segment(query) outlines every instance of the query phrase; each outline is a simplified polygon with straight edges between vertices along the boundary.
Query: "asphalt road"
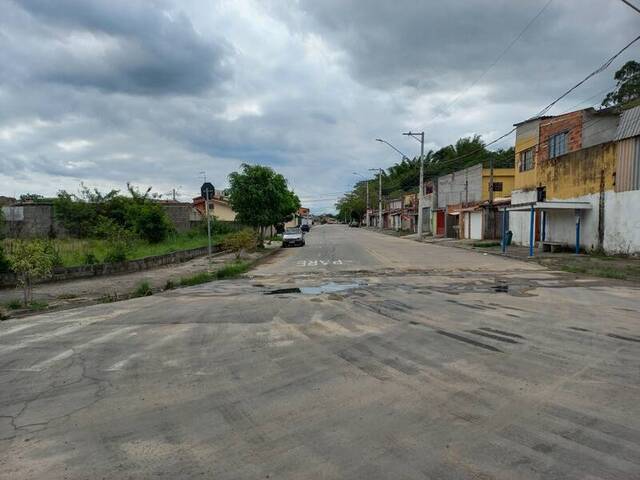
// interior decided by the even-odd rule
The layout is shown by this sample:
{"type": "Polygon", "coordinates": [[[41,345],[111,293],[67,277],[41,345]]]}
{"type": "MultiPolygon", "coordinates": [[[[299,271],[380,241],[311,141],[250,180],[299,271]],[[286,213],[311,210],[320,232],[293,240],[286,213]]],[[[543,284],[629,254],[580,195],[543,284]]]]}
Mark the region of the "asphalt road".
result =
{"type": "Polygon", "coordinates": [[[241,479],[640,479],[640,295],[637,287],[549,272],[517,261],[405,240],[338,226],[314,227],[304,248],[283,250],[244,279],[222,281],[124,302],[101,305],[0,323],[0,479],[190,478],[241,479]]]}

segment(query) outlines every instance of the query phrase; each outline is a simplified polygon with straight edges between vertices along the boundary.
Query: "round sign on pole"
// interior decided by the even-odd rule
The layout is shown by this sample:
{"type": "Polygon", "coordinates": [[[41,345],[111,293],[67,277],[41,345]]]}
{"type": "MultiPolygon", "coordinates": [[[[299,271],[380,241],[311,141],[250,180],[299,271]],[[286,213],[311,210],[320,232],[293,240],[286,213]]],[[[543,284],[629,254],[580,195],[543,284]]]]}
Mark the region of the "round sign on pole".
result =
{"type": "Polygon", "coordinates": [[[214,197],[215,193],[215,189],[213,185],[209,182],[205,182],[201,187],[201,196],[207,200],[211,200],[214,197]]]}

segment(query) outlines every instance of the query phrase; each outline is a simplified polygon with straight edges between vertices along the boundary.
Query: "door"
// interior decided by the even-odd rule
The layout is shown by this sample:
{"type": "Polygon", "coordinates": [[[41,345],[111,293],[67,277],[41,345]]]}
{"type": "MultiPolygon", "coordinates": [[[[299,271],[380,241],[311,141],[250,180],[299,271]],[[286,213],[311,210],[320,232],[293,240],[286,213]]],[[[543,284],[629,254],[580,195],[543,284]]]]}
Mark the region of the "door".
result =
{"type": "Polygon", "coordinates": [[[443,210],[439,210],[436,214],[436,235],[440,236],[444,236],[445,232],[445,213],[443,210]]]}

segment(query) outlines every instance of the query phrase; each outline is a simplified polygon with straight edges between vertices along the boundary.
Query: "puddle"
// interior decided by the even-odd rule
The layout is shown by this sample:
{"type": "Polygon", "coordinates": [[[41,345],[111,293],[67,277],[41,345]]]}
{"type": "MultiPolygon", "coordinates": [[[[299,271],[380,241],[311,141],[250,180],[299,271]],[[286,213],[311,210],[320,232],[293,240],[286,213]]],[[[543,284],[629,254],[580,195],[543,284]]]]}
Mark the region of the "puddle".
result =
{"type": "Polygon", "coordinates": [[[266,295],[270,295],[294,293],[300,293],[310,295],[315,295],[327,293],[335,293],[354,289],[362,286],[362,284],[356,283],[342,284],[331,282],[319,286],[286,288],[272,290],[264,293],[266,295]]]}

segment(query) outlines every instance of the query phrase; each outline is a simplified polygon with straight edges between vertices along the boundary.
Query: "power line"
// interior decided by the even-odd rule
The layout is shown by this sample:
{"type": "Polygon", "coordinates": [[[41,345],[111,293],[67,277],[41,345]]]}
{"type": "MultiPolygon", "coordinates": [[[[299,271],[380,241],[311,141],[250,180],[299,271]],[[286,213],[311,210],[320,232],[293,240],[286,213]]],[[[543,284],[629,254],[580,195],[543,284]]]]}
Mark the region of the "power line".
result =
{"type": "Polygon", "coordinates": [[[434,120],[443,114],[460,98],[472,88],[495,66],[532,25],[544,12],[553,0],[548,0],[547,2],[538,12],[513,39],[507,46],[485,70],[467,87],[457,95],[434,117],[431,119],[434,120]]]}
{"type": "Polygon", "coordinates": [[[627,0],[620,0],[624,3],[633,9],[637,12],[640,13],[640,9],[634,5],[632,4],[627,0]]]}

